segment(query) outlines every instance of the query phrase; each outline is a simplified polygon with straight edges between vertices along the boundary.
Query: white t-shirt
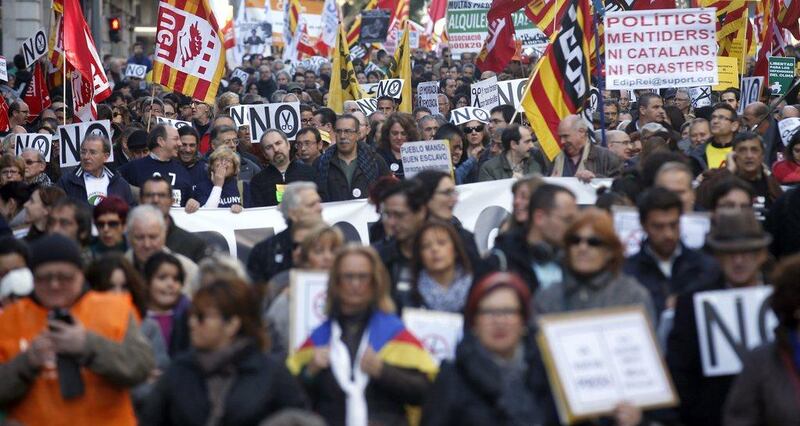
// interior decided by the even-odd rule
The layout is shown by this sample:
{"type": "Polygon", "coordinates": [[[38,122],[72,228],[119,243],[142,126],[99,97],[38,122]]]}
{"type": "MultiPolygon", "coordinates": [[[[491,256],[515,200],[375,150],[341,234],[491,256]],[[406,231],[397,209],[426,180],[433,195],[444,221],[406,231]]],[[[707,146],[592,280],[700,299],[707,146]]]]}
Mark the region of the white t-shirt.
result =
{"type": "Polygon", "coordinates": [[[107,190],[110,180],[107,174],[104,170],[100,177],[96,177],[87,172],[83,174],[87,195],[88,201],[90,205],[95,206],[107,196],[107,190]]]}

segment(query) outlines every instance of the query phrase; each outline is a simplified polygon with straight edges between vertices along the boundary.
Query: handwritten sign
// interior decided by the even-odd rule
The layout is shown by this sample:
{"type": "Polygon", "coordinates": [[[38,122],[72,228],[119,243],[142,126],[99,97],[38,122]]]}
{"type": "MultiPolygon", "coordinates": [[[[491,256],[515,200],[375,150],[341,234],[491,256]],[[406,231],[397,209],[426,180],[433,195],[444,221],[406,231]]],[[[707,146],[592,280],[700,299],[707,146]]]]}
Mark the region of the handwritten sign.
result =
{"type": "Polygon", "coordinates": [[[471,106],[481,108],[488,110],[500,104],[498,87],[497,82],[497,77],[491,77],[491,78],[472,84],[470,89],[471,91],[471,106]]]}
{"type": "Polygon", "coordinates": [[[448,141],[444,140],[434,140],[430,141],[405,142],[401,147],[401,156],[405,177],[410,178],[422,171],[430,169],[439,170],[444,172],[450,174],[452,165],[448,141]]]}
{"type": "Polygon", "coordinates": [[[50,160],[53,135],[48,134],[32,133],[26,133],[22,134],[16,134],[15,155],[20,156],[25,149],[35,149],[39,151],[44,158],[45,162],[49,162],[50,160]]]}
{"type": "Polygon", "coordinates": [[[326,320],[325,305],[327,296],[328,278],[328,272],[304,270],[291,270],[290,275],[290,334],[290,351],[293,352],[301,345],[314,329],[326,320]]]}
{"type": "Polygon", "coordinates": [[[463,336],[463,315],[454,313],[411,308],[404,308],[403,313],[403,322],[413,335],[417,337],[429,353],[439,362],[454,359],[456,346],[463,336]]]}
{"type": "Polygon", "coordinates": [[[439,114],[438,100],[439,82],[435,81],[429,82],[420,82],[417,87],[418,105],[420,107],[425,107],[429,109],[432,114],[439,114]]]}
{"type": "Polygon", "coordinates": [[[718,85],[712,87],[714,91],[723,91],[729,88],[734,88],[738,89],[740,84],[739,80],[738,61],[737,57],[718,57],[718,69],[719,81],[718,85]]]}

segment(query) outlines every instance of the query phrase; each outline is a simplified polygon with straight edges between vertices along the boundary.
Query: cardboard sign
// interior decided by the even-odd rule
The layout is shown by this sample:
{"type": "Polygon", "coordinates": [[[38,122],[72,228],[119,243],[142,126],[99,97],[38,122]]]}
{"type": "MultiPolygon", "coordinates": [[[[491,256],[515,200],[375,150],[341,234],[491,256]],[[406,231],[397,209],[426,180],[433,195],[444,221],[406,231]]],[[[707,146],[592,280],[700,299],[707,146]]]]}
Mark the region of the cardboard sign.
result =
{"type": "Polygon", "coordinates": [[[512,105],[518,111],[522,112],[521,102],[527,81],[527,79],[518,79],[514,80],[498,81],[498,93],[500,105],[512,105]]]}
{"type": "Polygon", "coordinates": [[[712,90],[721,92],[729,88],[739,88],[739,71],[737,58],[733,57],[718,57],[718,71],[719,81],[717,85],[713,86],[712,90]]]}
{"type": "Polygon", "coordinates": [[[301,345],[314,329],[326,320],[325,310],[328,282],[328,272],[324,271],[298,270],[290,271],[290,318],[289,349],[292,353],[301,345]]]}
{"type": "Polygon", "coordinates": [[[417,85],[418,107],[427,107],[431,112],[431,114],[439,114],[438,100],[439,82],[435,81],[429,82],[422,82],[417,85]]]}
{"type": "Polygon", "coordinates": [[[267,104],[249,105],[250,133],[252,143],[260,143],[260,139],[267,129],[277,129],[282,131],[290,141],[294,140],[297,133],[301,127],[300,112],[300,106],[299,102],[291,102],[287,103],[273,103],[267,104]]]}
{"type": "Polygon", "coordinates": [[[472,107],[462,107],[451,111],[451,117],[450,121],[455,125],[460,125],[470,121],[475,120],[485,123],[488,123],[490,119],[489,113],[484,109],[472,107]]]}
{"type": "Polygon", "coordinates": [[[606,13],[604,19],[604,32],[606,51],[606,90],[689,87],[718,84],[716,29],[717,18],[713,9],[669,9],[611,12],[606,13]]]}
{"type": "MultiPolygon", "coordinates": [[[[60,167],[63,168],[75,166],[80,164],[80,151],[81,145],[86,136],[90,134],[97,134],[102,136],[111,141],[112,139],[112,134],[109,120],[102,120],[65,125],[58,127],[58,131],[60,143],[60,167]]],[[[106,162],[113,162],[113,148],[106,162]]]]}
{"type": "Polygon", "coordinates": [[[454,359],[456,346],[463,337],[463,315],[454,313],[411,308],[404,308],[402,316],[403,322],[408,330],[418,339],[437,362],[454,359]]]}
{"type": "Polygon", "coordinates": [[[424,170],[431,169],[442,171],[449,174],[451,173],[452,163],[450,155],[449,142],[445,140],[434,140],[428,141],[405,142],[401,147],[401,158],[406,179],[411,178],[418,173],[424,170]]]}
{"type": "Polygon", "coordinates": [[[481,108],[488,110],[500,104],[497,82],[497,77],[492,77],[485,80],[472,84],[470,88],[470,92],[471,106],[481,108]]]}
{"type": "Polygon", "coordinates": [[[191,122],[180,120],[154,116],[157,124],[165,124],[173,127],[177,129],[186,126],[192,126],[191,122]]]}
{"type": "Polygon", "coordinates": [[[754,102],[758,102],[759,100],[763,85],[763,75],[758,77],[743,77],[741,80],[741,94],[738,114],[742,114],[746,106],[754,102]]]}
{"type": "Polygon", "coordinates": [[[147,72],[147,65],[142,65],[128,63],[125,72],[125,76],[130,78],[134,78],[144,80],[147,72]]]}
{"type": "Polygon", "coordinates": [[[377,110],[377,98],[364,98],[355,101],[362,112],[367,116],[369,116],[377,110]]]}
{"type": "MultiPolygon", "coordinates": [[[[630,207],[613,207],[612,212],[615,231],[622,242],[625,249],[625,255],[630,256],[639,252],[642,242],[646,236],[642,228],[640,223],[638,210],[630,207]]],[[[683,214],[680,221],[681,235],[682,242],[688,247],[694,249],[698,249],[702,248],[705,242],[705,237],[710,229],[710,217],[707,213],[693,212],[683,214]]]]}
{"type": "Polygon", "coordinates": [[[359,85],[362,91],[366,97],[376,97],[379,83],[365,83],[359,85]]]}
{"type": "Polygon", "coordinates": [[[23,42],[22,49],[22,53],[24,57],[26,68],[30,68],[38,59],[46,54],[48,50],[48,39],[47,35],[43,29],[39,29],[34,35],[34,36],[23,42]]]}
{"type": "Polygon", "coordinates": [[[239,68],[238,68],[233,71],[231,75],[231,79],[234,78],[238,78],[244,86],[247,82],[250,76],[250,74],[246,72],[239,68]]]}
{"type": "Polygon", "coordinates": [[[5,58],[6,57],[0,56],[0,80],[8,82],[7,67],[7,62],[5,58]]]}
{"type": "Polygon", "coordinates": [[[234,122],[234,125],[237,129],[242,126],[250,124],[249,107],[246,105],[238,105],[229,107],[229,112],[230,116],[234,122]]]}
{"type": "Polygon", "coordinates": [[[617,404],[624,401],[641,408],[657,408],[674,406],[678,402],[672,382],[660,355],[652,328],[642,307],[631,307],[589,310],[562,314],[546,315],[539,318],[539,331],[537,339],[542,352],[562,424],[569,424],[611,413],[617,404]]]}
{"type": "Polygon", "coordinates": [[[791,118],[786,118],[778,122],[779,131],[783,145],[787,146],[792,137],[800,126],[800,118],[794,117],[789,117],[791,118]]]}
{"type": "Polygon", "coordinates": [[[705,86],[703,87],[693,87],[688,90],[692,105],[693,108],[697,108],[705,106],[709,106],[712,104],[711,97],[711,86],[705,86]]]}
{"type": "Polygon", "coordinates": [[[379,81],[378,86],[376,92],[376,97],[387,96],[396,99],[400,99],[402,96],[402,91],[404,83],[404,79],[387,79],[379,81]]]}
{"type": "Polygon", "coordinates": [[[49,134],[29,133],[25,133],[23,134],[17,134],[15,144],[15,154],[18,158],[25,149],[29,149],[30,148],[38,150],[43,156],[46,163],[50,161],[53,136],[49,134]]]}
{"type": "Polygon", "coordinates": [[[790,87],[795,76],[795,57],[768,57],[768,83],[770,95],[775,96],[780,96],[785,95],[790,87]]]}
{"type": "Polygon", "coordinates": [[[700,292],[696,293],[693,298],[703,373],[707,377],[737,374],[742,370],[742,358],[749,350],[774,340],[773,330],[777,324],[777,319],[770,308],[768,299],[773,290],[770,286],[700,292]]]}
{"type": "Polygon", "coordinates": [[[389,11],[384,9],[373,9],[371,10],[365,10],[361,12],[361,20],[360,37],[359,41],[361,44],[376,43],[383,43],[387,38],[389,27],[389,22],[390,18],[389,11]]]}

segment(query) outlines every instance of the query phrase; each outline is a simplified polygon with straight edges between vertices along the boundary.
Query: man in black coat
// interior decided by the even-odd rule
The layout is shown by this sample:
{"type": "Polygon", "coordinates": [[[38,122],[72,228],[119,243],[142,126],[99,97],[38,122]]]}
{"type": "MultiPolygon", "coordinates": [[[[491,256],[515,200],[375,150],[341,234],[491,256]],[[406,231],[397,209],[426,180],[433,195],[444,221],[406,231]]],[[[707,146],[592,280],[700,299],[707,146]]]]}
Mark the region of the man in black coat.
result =
{"type": "Polygon", "coordinates": [[[285,134],[278,129],[268,129],[261,138],[260,147],[268,160],[269,165],[254,176],[250,182],[251,202],[252,207],[274,206],[280,203],[287,183],[302,181],[314,182],[316,173],[312,167],[298,160],[290,161],[290,155],[291,147],[285,134]]]}
{"type": "Polygon", "coordinates": [[[771,252],[777,258],[781,258],[796,253],[800,252],[800,189],[796,187],[786,192],[776,200],[769,212],[767,218],[765,225],[766,229],[773,235],[774,239],[771,246],[771,252]]]}
{"type": "Polygon", "coordinates": [[[135,201],[129,184],[123,177],[112,172],[109,168],[105,167],[105,162],[109,159],[111,152],[111,143],[105,137],[97,135],[88,135],[81,144],[80,165],[76,170],[62,175],[57,185],[63,189],[69,198],[94,206],[98,204],[102,199],[110,195],[118,196],[124,200],[130,205],[135,205],[135,201]]]}

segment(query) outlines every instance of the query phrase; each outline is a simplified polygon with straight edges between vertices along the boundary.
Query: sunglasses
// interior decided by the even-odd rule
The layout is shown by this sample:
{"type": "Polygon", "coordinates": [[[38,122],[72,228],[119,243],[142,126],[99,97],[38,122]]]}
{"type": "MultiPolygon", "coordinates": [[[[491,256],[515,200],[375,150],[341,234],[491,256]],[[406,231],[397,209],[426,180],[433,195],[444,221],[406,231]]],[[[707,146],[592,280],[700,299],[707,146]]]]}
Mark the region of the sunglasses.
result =
{"type": "Polygon", "coordinates": [[[582,243],[586,243],[590,247],[596,247],[594,248],[605,246],[605,242],[601,239],[593,236],[594,237],[583,238],[576,235],[571,235],[566,238],[566,244],[569,246],[574,246],[579,245],[582,243]]]}
{"type": "Polygon", "coordinates": [[[103,229],[107,227],[110,228],[117,228],[121,225],[121,221],[97,221],[95,226],[99,229],[103,229]]]}
{"type": "Polygon", "coordinates": [[[464,129],[464,133],[468,134],[469,133],[479,133],[484,131],[484,127],[485,126],[481,125],[480,126],[472,127],[465,126],[464,129]]]}

